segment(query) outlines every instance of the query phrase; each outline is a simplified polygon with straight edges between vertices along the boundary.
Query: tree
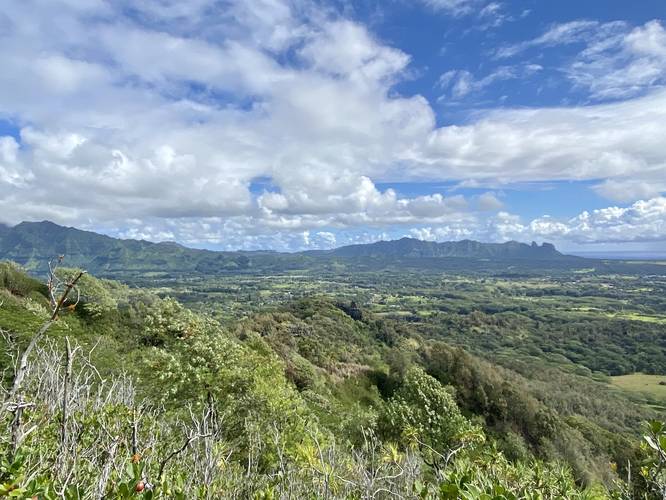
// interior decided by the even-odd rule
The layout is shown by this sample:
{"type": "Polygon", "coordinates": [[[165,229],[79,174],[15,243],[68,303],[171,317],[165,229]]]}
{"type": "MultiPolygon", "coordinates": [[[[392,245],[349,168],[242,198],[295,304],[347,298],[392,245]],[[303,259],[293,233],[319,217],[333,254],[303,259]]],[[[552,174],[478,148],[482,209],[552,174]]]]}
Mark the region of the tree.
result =
{"type": "Polygon", "coordinates": [[[469,422],[461,413],[452,395],[436,380],[419,367],[412,367],[407,372],[402,384],[387,404],[383,417],[383,429],[388,437],[401,440],[420,449],[429,464],[439,471],[446,466],[453,456],[467,446],[484,440],[481,430],[469,422]]]}

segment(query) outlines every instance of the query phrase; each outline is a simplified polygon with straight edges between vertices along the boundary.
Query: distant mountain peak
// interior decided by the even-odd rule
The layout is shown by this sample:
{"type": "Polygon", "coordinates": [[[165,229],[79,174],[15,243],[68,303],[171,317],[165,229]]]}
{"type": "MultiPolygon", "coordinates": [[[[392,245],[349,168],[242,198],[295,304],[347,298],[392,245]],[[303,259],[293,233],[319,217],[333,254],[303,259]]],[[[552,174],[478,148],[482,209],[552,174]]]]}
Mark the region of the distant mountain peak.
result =
{"type": "Polygon", "coordinates": [[[351,257],[385,257],[408,258],[434,258],[451,257],[484,259],[482,258],[537,259],[560,258],[564,257],[551,243],[544,243],[540,246],[535,242],[528,244],[515,241],[509,241],[502,243],[485,243],[468,239],[457,241],[438,242],[422,240],[406,237],[397,240],[387,241],[379,241],[374,243],[353,245],[338,248],[327,252],[333,255],[351,257]]]}
{"type": "Polygon", "coordinates": [[[170,241],[163,241],[156,244],[165,247],[169,247],[188,248],[186,247],[185,247],[181,244],[175,241],[174,241],[168,240],[170,241]]]}
{"type": "Polygon", "coordinates": [[[68,227],[60,225],[48,220],[43,220],[41,221],[23,221],[14,226],[15,228],[36,227],[47,227],[63,229],[68,229],[68,227]]]}

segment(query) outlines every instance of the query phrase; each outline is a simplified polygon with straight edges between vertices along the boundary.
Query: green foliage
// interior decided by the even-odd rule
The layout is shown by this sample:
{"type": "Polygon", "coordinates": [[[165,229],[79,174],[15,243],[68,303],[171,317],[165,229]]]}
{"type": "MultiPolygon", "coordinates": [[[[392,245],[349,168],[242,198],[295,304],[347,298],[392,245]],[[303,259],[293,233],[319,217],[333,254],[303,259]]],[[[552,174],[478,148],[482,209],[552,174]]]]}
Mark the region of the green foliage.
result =
{"type": "MultiPolygon", "coordinates": [[[[112,311],[118,310],[119,302],[126,301],[130,292],[128,287],[117,282],[109,280],[97,278],[85,273],[79,280],[77,286],[79,294],[79,300],[78,309],[83,311],[84,315],[93,319],[98,319],[112,311]]],[[[78,273],[80,269],[64,268],[58,268],[56,274],[59,278],[66,282],[78,273]]]]}
{"type": "Polygon", "coordinates": [[[555,463],[547,464],[542,462],[512,463],[506,460],[502,454],[489,449],[471,458],[464,457],[455,461],[452,467],[446,473],[445,478],[439,485],[438,498],[443,499],[498,499],[506,500],[552,498],[575,499],[598,499],[607,498],[606,493],[600,488],[582,490],[576,486],[570,470],[565,466],[555,463]]]}
{"type": "MultiPolygon", "coordinates": [[[[504,368],[442,341],[440,333],[408,322],[385,318],[348,299],[314,296],[276,305],[238,321],[221,322],[181,305],[177,300],[87,276],[81,283],[81,304],[75,313],[61,316],[33,356],[23,398],[32,404],[22,416],[21,428],[27,432],[15,457],[0,464],[0,493],[20,498],[100,498],[100,487],[107,498],[371,498],[602,498],[631,490],[646,493],[661,481],[659,451],[663,429],[653,428],[640,457],[630,434],[632,425],[648,413],[592,378],[519,356],[502,358],[504,368]],[[66,377],[62,337],[66,336],[78,346],[69,387],[67,441],[62,445],[62,395],[66,377]],[[636,464],[644,458],[646,474],[626,485],[626,462],[636,464]],[[614,461],[617,475],[608,466],[614,461]]],[[[0,325],[8,347],[23,346],[44,320],[43,290],[12,265],[3,269],[13,290],[1,290],[0,325]]],[[[1,452],[9,457],[11,412],[4,412],[5,431],[0,440],[1,452]]],[[[470,313],[472,326],[483,332],[491,315],[470,313]]],[[[493,319],[501,329],[517,324],[500,315],[493,319]]],[[[414,294],[410,301],[418,305],[423,300],[414,294]]],[[[2,362],[12,375],[9,357],[2,362]]]]}
{"type": "Polygon", "coordinates": [[[196,315],[173,299],[168,298],[154,303],[145,318],[141,340],[143,344],[161,347],[171,344],[178,340],[184,340],[194,336],[204,336],[214,329],[214,324],[205,318],[196,315]]]}
{"type": "Polygon", "coordinates": [[[663,421],[653,420],[646,424],[646,432],[643,437],[642,450],[644,457],[640,470],[640,477],[644,482],[636,482],[633,486],[631,493],[635,495],[640,495],[649,498],[659,499],[663,498],[666,491],[666,425],[663,421]]]}
{"type": "Polygon", "coordinates": [[[46,293],[46,286],[37,280],[29,276],[15,263],[7,261],[0,261],[0,289],[4,289],[11,294],[24,297],[36,293],[42,294],[46,293]]]}
{"type": "Polygon", "coordinates": [[[387,403],[382,417],[384,432],[389,438],[400,439],[412,444],[424,446],[433,450],[442,450],[437,453],[443,453],[471,441],[482,439],[480,430],[471,425],[469,421],[462,416],[451,394],[435,379],[424,372],[421,368],[413,367],[407,373],[401,385],[393,396],[387,403]]]}

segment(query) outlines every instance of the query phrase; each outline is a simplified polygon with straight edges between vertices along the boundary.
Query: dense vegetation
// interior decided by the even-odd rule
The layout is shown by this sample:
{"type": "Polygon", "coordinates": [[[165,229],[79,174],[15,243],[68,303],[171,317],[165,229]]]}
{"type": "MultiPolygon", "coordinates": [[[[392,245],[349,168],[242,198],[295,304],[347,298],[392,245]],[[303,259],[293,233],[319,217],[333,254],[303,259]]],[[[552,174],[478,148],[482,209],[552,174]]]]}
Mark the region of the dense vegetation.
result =
{"type": "MultiPolygon", "coordinates": [[[[424,322],[381,310],[381,299],[363,301],[368,289],[355,289],[353,302],[344,286],[336,294],[304,293],[307,297],[261,303],[250,295],[244,314],[216,316],[199,311],[212,301],[194,302],[189,310],[168,295],[83,275],[75,286],[81,296],[75,307],[72,294],[32,353],[21,389],[11,394],[17,368],[16,359],[53,312],[48,288],[10,263],[0,264],[0,325],[4,345],[2,363],[6,388],[0,494],[24,498],[128,498],[136,496],[168,498],[310,498],[540,498],[659,497],[662,429],[653,424],[644,448],[638,446],[642,422],[659,416],[659,410],[635,403],[597,376],[534,356],[500,357],[502,367],[449,343],[459,336],[442,334],[452,326],[433,330],[435,321],[424,322]],[[628,463],[635,468],[630,484],[628,463]]],[[[78,274],[75,270],[61,269],[55,273],[61,290],[78,274]]],[[[501,312],[458,311],[452,316],[478,314],[493,317],[501,312]]],[[[452,320],[440,309],[439,325],[452,320]]],[[[476,325],[478,333],[489,327],[476,325]]]]}
{"type": "Polygon", "coordinates": [[[550,246],[466,243],[436,244],[406,240],[299,254],[199,251],[175,245],[121,240],[40,222],[0,230],[0,255],[18,260],[37,276],[48,274],[47,257],[66,253],[68,265],[84,266],[123,283],[59,268],[45,285],[11,263],[0,264],[0,320],[5,420],[0,495],[31,498],[128,498],[136,496],[171,498],[394,498],[661,498],[666,439],[660,425],[666,402],[659,375],[666,375],[666,282],[663,263],[617,263],[565,257],[550,246]],[[71,294],[59,307],[56,300],[76,278],[71,294]],[[641,430],[648,438],[639,446],[641,430]]]}
{"type": "Polygon", "coordinates": [[[379,317],[410,323],[427,338],[438,338],[482,356],[491,356],[493,362],[515,367],[517,360],[550,364],[600,381],[612,376],[642,372],[650,374],[666,374],[666,280],[663,275],[641,274],[625,275],[601,273],[591,268],[554,274],[543,271],[537,276],[487,273],[480,276],[469,271],[443,272],[412,270],[386,270],[379,272],[330,271],[321,273],[289,272],[271,276],[195,277],[185,280],[161,277],[142,278],[131,282],[152,288],[157,294],[175,296],[189,306],[213,315],[222,321],[233,321],[248,313],[314,294],[325,294],[335,299],[354,300],[379,317]]]}

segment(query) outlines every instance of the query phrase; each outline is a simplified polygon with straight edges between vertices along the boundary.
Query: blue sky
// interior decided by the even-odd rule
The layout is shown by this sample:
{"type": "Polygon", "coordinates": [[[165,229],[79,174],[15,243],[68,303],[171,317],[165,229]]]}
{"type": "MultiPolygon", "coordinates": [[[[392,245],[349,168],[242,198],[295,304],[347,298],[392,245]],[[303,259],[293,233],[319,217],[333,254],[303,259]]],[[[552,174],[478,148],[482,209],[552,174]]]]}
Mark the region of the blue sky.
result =
{"type": "Polygon", "coordinates": [[[47,219],[120,237],[171,240],[198,247],[295,250],[410,236],[432,240],[472,238],[484,241],[550,241],[568,251],[666,250],[666,7],[662,0],[624,1],[355,0],[141,0],[28,0],[8,5],[0,15],[0,207],[0,223],[47,219]]]}
{"type": "Polygon", "coordinates": [[[414,67],[422,68],[423,76],[398,87],[406,93],[421,93],[433,102],[443,94],[436,84],[440,76],[449,70],[466,70],[480,77],[487,76],[502,67],[518,64],[539,64],[542,69],[524,77],[497,82],[461,102],[442,101],[440,108],[439,124],[464,122],[471,109],[502,106],[557,106],[571,104],[584,104],[590,102],[590,95],[582,89],[573,89],[562,73],[562,68],[584,48],[584,38],[547,47],[539,46],[528,48],[512,57],[500,58],[494,57],[497,49],[507,45],[517,45],[537,38],[555,27],[578,21],[605,23],[623,21],[635,27],[666,16],[666,6],[660,1],[627,2],[622,0],[594,1],[585,2],[565,0],[554,2],[532,1],[486,2],[484,7],[497,6],[497,11],[487,15],[453,16],[434,13],[415,2],[390,2],[392,8],[381,8],[388,2],[358,2],[367,6],[357,11],[360,19],[372,20],[372,12],[382,12],[374,26],[382,38],[412,55],[414,67]]]}

